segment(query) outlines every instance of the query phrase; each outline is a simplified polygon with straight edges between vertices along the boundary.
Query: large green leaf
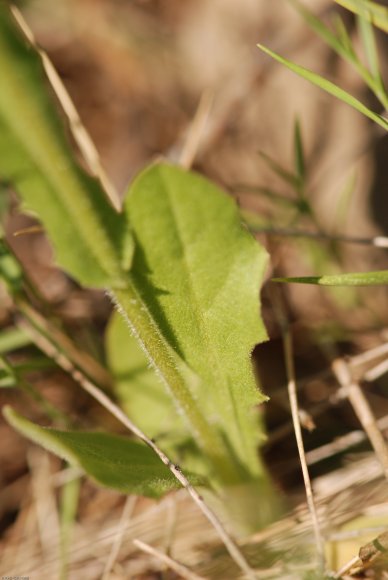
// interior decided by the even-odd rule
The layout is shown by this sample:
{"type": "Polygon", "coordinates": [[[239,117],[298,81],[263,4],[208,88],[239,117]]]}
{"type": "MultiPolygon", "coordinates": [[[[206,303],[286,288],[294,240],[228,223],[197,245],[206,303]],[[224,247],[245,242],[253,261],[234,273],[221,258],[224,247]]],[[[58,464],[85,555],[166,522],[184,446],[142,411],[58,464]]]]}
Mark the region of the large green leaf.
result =
{"type": "Polygon", "coordinates": [[[299,277],[277,278],[271,280],[275,282],[312,284],[328,286],[363,286],[388,285],[388,270],[385,271],[380,271],[360,273],[349,273],[334,275],[311,276],[307,277],[299,277]]]}
{"type": "Polygon", "coordinates": [[[187,384],[193,398],[216,434],[220,435],[239,463],[248,473],[257,474],[260,470],[255,449],[261,432],[252,407],[266,398],[256,387],[250,357],[253,346],[267,338],[259,309],[259,290],[268,256],[242,225],[235,203],[210,182],[196,174],[162,163],[145,170],[134,182],[124,205],[137,243],[130,278],[135,288],[156,322],[161,335],[173,350],[201,380],[187,384]]]}
{"type": "Polygon", "coordinates": [[[367,18],[372,24],[386,32],[388,32],[388,7],[368,0],[334,0],[339,4],[355,13],[367,18]]]}
{"type": "Polygon", "coordinates": [[[57,260],[61,266],[81,283],[92,286],[123,285],[124,271],[129,267],[132,250],[132,244],[124,216],[117,213],[108,201],[100,182],[92,177],[75,162],[73,153],[67,139],[65,125],[55,106],[44,70],[41,56],[22,34],[13,18],[7,3],[0,0],[0,63],[1,79],[0,102],[0,177],[11,182],[20,194],[28,207],[36,213],[47,230],[55,248],[57,260]]]}
{"type": "MultiPolygon", "coordinates": [[[[41,446],[66,460],[72,465],[81,467],[87,474],[100,484],[126,493],[130,493],[152,497],[159,497],[168,491],[180,487],[178,481],[150,448],[143,444],[125,437],[101,432],[86,432],[60,431],[39,426],[21,416],[9,407],[5,407],[3,413],[7,421],[22,434],[41,446]]],[[[189,479],[193,484],[204,485],[206,481],[191,474],[189,479]]]]}
{"type": "Polygon", "coordinates": [[[388,131],[388,120],[384,117],[374,112],[353,96],[332,82],[321,76],[285,58],[279,55],[268,48],[261,45],[257,45],[261,50],[286,67],[301,77],[352,107],[388,131]]]}

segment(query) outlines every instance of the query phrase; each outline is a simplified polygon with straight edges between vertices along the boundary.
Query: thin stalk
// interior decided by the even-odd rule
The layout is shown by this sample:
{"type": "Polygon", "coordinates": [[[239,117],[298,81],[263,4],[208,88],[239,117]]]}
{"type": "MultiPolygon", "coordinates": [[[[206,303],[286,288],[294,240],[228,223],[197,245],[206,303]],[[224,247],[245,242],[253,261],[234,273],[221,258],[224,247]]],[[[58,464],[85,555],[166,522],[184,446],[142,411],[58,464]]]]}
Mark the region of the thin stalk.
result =
{"type": "Polygon", "coordinates": [[[190,428],[203,452],[214,467],[216,473],[220,474],[220,479],[225,483],[238,483],[238,471],[226,448],[223,444],[219,435],[211,426],[200,410],[196,401],[187,386],[187,380],[178,366],[179,362],[177,357],[160,332],[148,309],[142,300],[133,284],[129,282],[125,290],[115,290],[110,294],[119,311],[124,317],[132,332],[139,342],[151,364],[178,406],[188,423],[190,428]]]}

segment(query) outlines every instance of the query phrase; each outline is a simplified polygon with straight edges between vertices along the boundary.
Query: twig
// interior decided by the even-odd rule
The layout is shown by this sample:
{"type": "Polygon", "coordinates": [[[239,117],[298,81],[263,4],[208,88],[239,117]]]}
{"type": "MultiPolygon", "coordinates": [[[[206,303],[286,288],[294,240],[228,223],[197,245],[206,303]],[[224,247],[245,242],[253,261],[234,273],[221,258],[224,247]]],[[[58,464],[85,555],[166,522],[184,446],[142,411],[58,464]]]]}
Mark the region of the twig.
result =
{"type": "Polygon", "coordinates": [[[23,315],[23,319],[19,321],[18,326],[23,328],[27,334],[31,334],[31,328],[35,328],[39,335],[48,336],[50,344],[54,344],[57,350],[64,353],[66,357],[71,361],[74,367],[78,368],[89,378],[95,383],[104,388],[109,388],[111,385],[111,378],[106,369],[87,353],[81,350],[58,328],[53,325],[21,297],[13,297],[19,312],[23,315]]]}
{"type": "Polygon", "coordinates": [[[315,539],[318,558],[322,570],[325,570],[325,563],[324,542],[321,534],[317,511],[312,490],[311,482],[306,461],[302,432],[299,416],[299,412],[297,394],[293,356],[292,340],[288,322],[280,297],[275,297],[278,316],[282,334],[286,370],[288,385],[288,389],[292,419],[293,423],[304,482],[306,493],[306,498],[311,517],[315,539]]]}
{"type": "Polygon", "coordinates": [[[159,560],[164,563],[183,578],[186,580],[206,580],[201,576],[199,576],[191,571],[183,565],[164,553],[159,551],[145,543],[137,539],[133,540],[134,545],[142,551],[155,557],[159,560]]]}
{"type": "MultiPolygon", "coordinates": [[[[341,437],[339,437],[332,442],[312,450],[306,453],[306,459],[308,464],[311,465],[330,457],[351,447],[359,444],[366,440],[367,437],[364,431],[359,430],[355,430],[341,437]]],[[[379,430],[383,430],[388,429],[388,415],[376,421],[376,423],[379,430]]]]}
{"type": "Polygon", "coordinates": [[[355,564],[361,563],[360,562],[359,556],[355,556],[349,561],[335,574],[334,578],[339,579],[341,578],[355,566],[355,564]]]}
{"type": "Polygon", "coordinates": [[[375,381],[377,379],[388,371],[388,360],[383,360],[382,362],[367,371],[364,376],[364,380],[371,382],[375,381]]]}
{"type": "Polygon", "coordinates": [[[288,326],[284,329],[283,342],[285,355],[286,369],[288,377],[288,390],[289,394],[291,411],[299,455],[306,492],[306,498],[312,520],[318,556],[322,569],[324,569],[325,565],[324,544],[320,529],[319,522],[306,460],[303,440],[301,426],[299,419],[298,404],[293,358],[292,341],[288,326]]]}
{"type": "Polygon", "coordinates": [[[338,359],[333,362],[332,367],[339,383],[346,390],[348,398],[363,428],[367,434],[371,444],[382,467],[385,476],[388,480],[388,450],[382,434],[377,425],[376,420],[369,404],[359,384],[352,379],[349,369],[345,361],[341,359],[338,359]]]}
{"type": "Polygon", "coordinates": [[[131,516],[133,512],[137,500],[137,496],[129,496],[126,501],[118,524],[117,529],[109,556],[106,562],[105,568],[102,576],[102,580],[108,580],[110,576],[111,571],[117,558],[123,541],[123,537],[126,529],[127,521],[131,516]]]}
{"type": "Polygon", "coordinates": [[[191,166],[198,152],[200,144],[213,102],[214,95],[212,91],[207,90],[202,93],[199,104],[188,130],[187,136],[180,155],[179,162],[182,167],[189,169],[191,166]]]}
{"type": "Polygon", "coordinates": [[[235,542],[226,530],[214,512],[206,505],[201,496],[191,484],[178,466],[172,463],[165,453],[132,422],[123,411],[102,391],[87,378],[84,373],[77,369],[69,359],[45,336],[30,325],[28,329],[37,347],[53,360],[64,370],[87,392],[118,420],[123,425],[152,449],[186,490],[217,532],[233,560],[245,574],[248,579],[255,580],[256,576],[254,571],[250,566],[235,542]]]}

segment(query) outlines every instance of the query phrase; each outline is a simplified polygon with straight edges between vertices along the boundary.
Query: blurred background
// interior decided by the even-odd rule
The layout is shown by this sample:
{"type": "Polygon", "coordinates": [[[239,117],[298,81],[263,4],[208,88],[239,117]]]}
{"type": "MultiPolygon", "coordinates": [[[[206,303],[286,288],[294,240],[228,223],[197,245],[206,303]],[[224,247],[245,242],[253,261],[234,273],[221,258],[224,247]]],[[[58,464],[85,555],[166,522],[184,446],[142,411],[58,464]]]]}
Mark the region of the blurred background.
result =
{"type": "MultiPolygon", "coordinates": [[[[101,155],[102,163],[121,196],[137,172],[158,155],[190,166],[215,181],[237,200],[245,221],[269,252],[272,260],[266,276],[298,276],[387,269],[386,250],[365,244],[336,241],[336,235],[363,238],[388,235],[387,168],[388,143],[386,135],[361,115],[298,78],[257,49],[258,42],[332,80],[379,112],[379,106],[355,73],[317,38],[287,0],[87,0],[31,0],[18,3],[37,40],[55,65],[101,155]],[[298,164],[298,142],[303,150],[303,174],[297,183],[292,178],[298,164]]],[[[388,304],[386,288],[335,289],[290,285],[279,290],[291,323],[298,377],[304,381],[300,403],[312,421],[306,421],[305,442],[310,451],[360,427],[348,402],[333,399],[339,387],[329,370],[333,358],[372,350],[387,341],[388,304]]],[[[54,267],[50,248],[42,232],[14,237],[13,233],[33,223],[19,212],[13,192],[3,190],[14,201],[6,224],[11,245],[44,299],[44,312],[81,350],[104,364],[103,333],[112,307],[104,294],[82,290],[54,267]]],[[[2,422],[0,429],[1,446],[0,519],[3,549],[14,550],[14,561],[18,562],[18,545],[27,548],[41,579],[56,577],[42,567],[47,555],[34,538],[35,522],[31,506],[40,499],[36,484],[60,472],[60,461],[35,450],[2,422]]],[[[274,286],[267,283],[262,294],[263,312],[271,341],[256,348],[254,359],[264,392],[273,397],[264,410],[269,436],[264,452],[279,487],[300,498],[304,494],[287,400],[281,336],[273,302],[274,286]]],[[[48,400],[87,428],[102,424],[117,431],[119,427],[72,383],[71,379],[27,344],[10,355],[19,365],[37,361],[30,378],[48,400]]],[[[102,521],[108,520],[113,527],[119,520],[124,500],[120,495],[83,483],[78,519],[87,534],[96,539],[102,521]]],[[[354,16],[328,0],[304,0],[304,4],[327,23],[336,12],[341,15],[355,43],[361,50],[354,16]]],[[[378,419],[388,414],[387,378],[384,372],[368,385],[368,399],[378,419]]],[[[138,556],[130,575],[124,563],[111,572],[113,577],[159,578],[158,572],[138,556]]],[[[93,550],[73,568],[87,570],[86,578],[101,578],[101,563],[93,550]]],[[[1,398],[41,420],[42,412],[19,393],[8,393],[1,398]]],[[[15,305],[1,294],[0,323],[3,330],[14,327],[15,305]]],[[[314,478],[343,467],[342,454],[310,467],[314,478]]],[[[140,499],[131,512],[135,522],[146,509],[156,509],[152,502],[140,499]]],[[[377,33],[383,75],[388,65],[384,58],[388,44],[383,34],[377,33]]],[[[189,549],[182,521],[180,535],[187,559],[195,558],[189,549]]],[[[194,523],[200,528],[207,525],[184,504],[194,523]]],[[[365,442],[358,449],[362,458],[370,448],[365,442]]],[[[149,514],[147,532],[158,527],[149,514]]],[[[176,508],[166,505],[173,520],[176,508]]]]}

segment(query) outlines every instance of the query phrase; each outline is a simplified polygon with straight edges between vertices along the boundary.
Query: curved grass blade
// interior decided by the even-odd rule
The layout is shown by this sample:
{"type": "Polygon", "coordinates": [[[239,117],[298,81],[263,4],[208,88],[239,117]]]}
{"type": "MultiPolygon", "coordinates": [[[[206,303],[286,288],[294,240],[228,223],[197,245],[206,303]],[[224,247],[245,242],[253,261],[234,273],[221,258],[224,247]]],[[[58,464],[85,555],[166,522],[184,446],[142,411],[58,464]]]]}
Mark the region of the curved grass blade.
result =
{"type": "Polygon", "coordinates": [[[359,15],[363,15],[367,14],[366,18],[375,26],[388,33],[388,7],[368,0],[333,0],[338,4],[359,15]]]}
{"type": "MultiPolygon", "coordinates": [[[[59,431],[54,429],[41,427],[23,417],[7,406],[3,409],[3,413],[8,423],[23,435],[53,453],[68,461],[72,465],[80,467],[93,479],[101,485],[118,490],[125,493],[130,493],[152,497],[159,497],[167,492],[180,486],[177,480],[170,471],[159,459],[153,451],[144,444],[125,437],[102,432],[59,431]]],[[[189,476],[194,485],[206,485],[204,478],[189,476]]]]}
{"type": "Polygon", "coordinates": [[[362,273],[351,273],[335,275],[329,275],[306,277],[304,277],[273,278],[272,282],[289,283],[313,284],[327,286],[365,286],[388,285],[388,270],[383,271],[379,271],[362,273]]]}
{"type": "Polygon", "coordinates": [[[125,216],[117,213],[108,201],[101,183],[90,175],[77,164],[66,136],[66,127],[54,104],[45,73],[41,56],[23,35],[12,15],[7,3],[0,1],[0,62],[1,80],[0,103],[0,177],[14,185],[26,204],[42,221],[53,243],[59,264],[76,279],[85,285],[94,286],[123,285],[125,270],[129,268],[132,252],[132,241],[128,232],[125,216]]]}
{"type": "Polygon", "coordinates": [[[319,75],[279,55],[266,47],[259,44],[258,47],[264,52],[286,67],[293,72],[350,106],[388,131],[388,120],[384,117],[371,110],[360,101],[330,81],[319,75]]]}

